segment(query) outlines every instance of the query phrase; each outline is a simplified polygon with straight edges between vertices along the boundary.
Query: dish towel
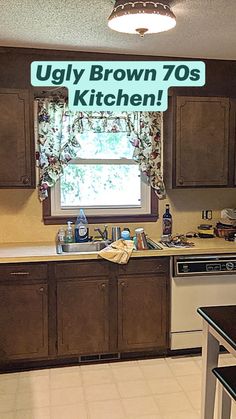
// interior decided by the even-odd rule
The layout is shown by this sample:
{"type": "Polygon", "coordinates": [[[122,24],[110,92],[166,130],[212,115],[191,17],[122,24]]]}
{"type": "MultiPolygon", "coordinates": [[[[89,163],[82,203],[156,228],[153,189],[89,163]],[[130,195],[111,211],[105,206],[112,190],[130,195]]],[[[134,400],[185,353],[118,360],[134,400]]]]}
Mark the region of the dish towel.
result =
{"type": "Polygon", "coordinates": [[[119,239],[100,251],[98,254],[103,258],[115,263],[122,264],[127,264],[134,248],[134,242],[131,240],[127,240],[119,239]]]}

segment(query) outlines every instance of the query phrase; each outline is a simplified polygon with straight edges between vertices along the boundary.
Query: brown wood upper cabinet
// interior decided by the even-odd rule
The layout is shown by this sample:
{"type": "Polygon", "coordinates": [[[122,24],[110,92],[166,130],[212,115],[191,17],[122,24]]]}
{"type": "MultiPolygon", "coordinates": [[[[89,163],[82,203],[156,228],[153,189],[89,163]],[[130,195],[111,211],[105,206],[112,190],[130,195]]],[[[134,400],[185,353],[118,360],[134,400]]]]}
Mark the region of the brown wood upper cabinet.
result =
{"type": "Polygon", "coordinates": [[[25,89],[0,89],[0,188],[35,188],[34,148],[33,143],[32,120],[29,91],[25,89]]]}
{"type": "MultiPolygon", "coordinates": [[[[181,96],[173,98],[171,120],[167,121],[173,126],[168,128],[168,133],[167,135],[169,143],[173,138],[172,161],[172,187],[178,188],[181,187],[225,187],[230,186],[232,175],[231,162],[228,160],[234,151],[231,147],[234,147],[231,137],[232,130],[231,125],[230,102],[229,98],[217,97],[190,97],[181,96]]],[[[170,154],[167,146],[166,152],[170,154]]]]}

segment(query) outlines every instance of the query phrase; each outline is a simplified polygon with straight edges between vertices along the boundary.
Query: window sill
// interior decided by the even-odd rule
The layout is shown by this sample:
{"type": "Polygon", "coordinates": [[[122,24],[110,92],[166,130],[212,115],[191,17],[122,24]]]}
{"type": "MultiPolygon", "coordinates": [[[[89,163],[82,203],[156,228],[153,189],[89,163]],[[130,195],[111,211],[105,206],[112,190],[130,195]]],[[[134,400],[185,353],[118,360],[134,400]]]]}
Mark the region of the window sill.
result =
{"type": "MultiPolygon", "coordinates": [[[[158,217],[158,200],[154,191],[152,191],[151,198],[151,214],[127,215],[93,216],[88,216],[87,219],[89,224],[114,223],[118,223],[118,222],[122,223],[131,222],[137,223],[142,222],[153,222],[157,221],[158,217]]],[[[49,195],[47,199],[43,203],[43,220],[45,225],[57,225],[66,224],[67,221],[70,220],[75,224],[76,218],[75,216],[55,216],[51,215],[51,207],[50,190],[49,195]]]]}

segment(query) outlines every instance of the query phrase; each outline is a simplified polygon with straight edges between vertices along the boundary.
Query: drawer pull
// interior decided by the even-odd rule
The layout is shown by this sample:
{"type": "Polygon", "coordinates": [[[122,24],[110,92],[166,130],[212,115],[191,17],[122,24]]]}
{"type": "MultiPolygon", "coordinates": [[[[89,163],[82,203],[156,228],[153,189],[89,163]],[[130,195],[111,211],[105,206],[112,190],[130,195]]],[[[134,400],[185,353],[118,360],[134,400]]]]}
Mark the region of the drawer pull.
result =
{"type": "Polygon", "coordinates": [[[44,293],[44,288],[42,286],[39,290],[40,293],[44,293]]]}
{"type": "Polygon", "coordinates": [[[105,290],[106,286],[106,284],[104,283],[102,284],[101,285],[101,289],[104,290],[105,290]]]}
{"type": "Polygon", "coordinates": [[[160,271],[161,269],[162,271],[166,270],[166,267],[162,265],[157,265],[156,268],[156,270],[160,271]]]}
{"type": "Polygon", "coordinates": [[[10,275],[15,276],[26,276],[30,274],[29,272],[11,272],[10,275]]]}
{"type": "Polygon", "coordinates": [[[124,281],[120,283],[121,287],[125,287],[126,283],[124,281]]]}

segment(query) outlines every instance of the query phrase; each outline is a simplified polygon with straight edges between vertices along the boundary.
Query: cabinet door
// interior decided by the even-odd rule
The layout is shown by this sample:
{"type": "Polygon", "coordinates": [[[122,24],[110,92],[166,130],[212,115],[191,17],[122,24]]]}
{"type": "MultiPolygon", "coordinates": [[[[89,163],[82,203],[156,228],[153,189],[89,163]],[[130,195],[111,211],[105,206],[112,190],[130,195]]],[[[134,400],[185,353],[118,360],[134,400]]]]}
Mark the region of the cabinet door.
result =
{"type": "Polygon", "coordinates": [[[174,184],[177,187],[227,186],[228,182],[228,164],[229,142],[229,99],[225,98],[197,97],[178,97],[176,105],[176,131],[175,154],[175,162],[176,166],[174,184]]]}
{"type": "Polygon", "coordinates": [[[155,273],[137,276],[126,276],[118,279],[118,346],[120,351],[125,350],[159,349],[168,347],[167,336],[168,325],[167,316],[167,281],[165,276],[158,276],[155,273]]]}
{"type": "Polygon", "coordinates": [[[31,140],[32,134],[30,126],[31,121],[30,114],[30,107],[29,92],[25,90],[0,89],[0,187],[22,187],[31,188],[35,186],[34,171],[33,163],[34,159],[34,154],[31,140]]]}
{"type": "Polygon", "coordinates": [[[108,304],[108,279],[68,279],[57,283],[57,310],[58,332],[58,355],[76,354],[78,355],[85,354],[96,354],[109,351],[109,332],[108,323],[109,319],[108,304]]]}
{"type": "Polygon", "coordinates": [[[0,284],[0,358],[2,362],[6,362],[11,359],[23,359],[44,357],[48,355],[48,309],[47,286],[45,283],[25,284],[20,279],[17,283],[13,280],[0,284]]]}

